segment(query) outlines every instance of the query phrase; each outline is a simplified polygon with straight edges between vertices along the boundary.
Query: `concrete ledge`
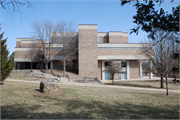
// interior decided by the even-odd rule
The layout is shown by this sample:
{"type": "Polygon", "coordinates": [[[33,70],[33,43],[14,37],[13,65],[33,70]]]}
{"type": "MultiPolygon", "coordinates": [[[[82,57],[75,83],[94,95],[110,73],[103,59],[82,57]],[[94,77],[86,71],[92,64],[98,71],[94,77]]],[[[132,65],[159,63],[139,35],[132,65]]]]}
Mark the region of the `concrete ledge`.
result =
{"type": "Polygon", "coordinates": [[[138,59],[145,60],[149,59],[144,56],[137,56],[133,55],[129,56],[128,55],[126,56],[98,56],[98,60],[110,60],[108,59],[115,60],[115,59],[118,60],[116,59],[123,60],[140,60],[138,59]]]}
{"type": "Polygon", "coordinates": [[[79,29],[97,29],[97,25],[79,25],[79,27],[78,25],[79,29]]]}

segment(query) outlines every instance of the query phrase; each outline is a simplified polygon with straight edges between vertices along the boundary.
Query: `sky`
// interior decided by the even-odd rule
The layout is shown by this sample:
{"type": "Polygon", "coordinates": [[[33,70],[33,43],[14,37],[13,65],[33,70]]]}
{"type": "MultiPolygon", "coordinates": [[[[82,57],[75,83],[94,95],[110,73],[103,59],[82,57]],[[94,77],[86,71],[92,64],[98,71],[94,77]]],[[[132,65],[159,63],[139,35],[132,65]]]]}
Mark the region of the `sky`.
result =
{"type": "MultiPolygon", "coordinates": [[[[67,22],[71,21],[75,24],[76,28],[76,32],[78,32],[78,24],[97,24],[97,31],[99,32],[120,31],[128,33],[128,37],[129,43],[141,43],[139,42],[147,38],[147,33],[140,30],[137,36],[135,33],[130,34],[130,29],[137,25],[133,23],[133,17],[136,13],[136,9],[133,7],[133,3],[122,6],[120,0],[35,0],[29,0],[31,7],[24,6],[20,6],[20,12],[15,12],[12,17],[8,11],[1,8],[1,12],[0,21],[2,29],[1,28],[1,33],[4,32],[4,38],[8,38],[7,43],[8,48],[11,54],[16,46],[16,38],[31,38],[33,30],[31,25],[34,20],[41,20],[48,19],[55,23],[63,20],[67,22]]],[[[170,2],[170,0],[166,0],[160,6],[156,5],[157,8],[161,7],[165,9],[166,11],[171,12],[173,7],[179,6],[179,0],[174,0],[174,2],[170,2]]]]}

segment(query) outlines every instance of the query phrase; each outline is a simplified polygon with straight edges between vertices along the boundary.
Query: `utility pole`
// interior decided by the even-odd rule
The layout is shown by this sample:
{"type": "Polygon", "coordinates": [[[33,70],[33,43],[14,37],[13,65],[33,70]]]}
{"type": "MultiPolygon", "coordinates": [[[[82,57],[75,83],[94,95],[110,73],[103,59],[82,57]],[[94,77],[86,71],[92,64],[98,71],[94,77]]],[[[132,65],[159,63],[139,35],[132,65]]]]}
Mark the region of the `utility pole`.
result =
{"type": "Polygon", "coordinates": [[[31,73],[32,71],[32,54],[33,52],[31,50],[31,73]]]}
{"type": "Polygon", "coordinates": [[[31,73],[32,71],[32,51],[31,53],[31,73]]]}
{"type": "Polygon", "coordinates": [[[66,77],[66,45],[67,44],[63,43],[64,49],[64,62],[63,69],[64,67],[63,72],[63,77],[66,77]]]}

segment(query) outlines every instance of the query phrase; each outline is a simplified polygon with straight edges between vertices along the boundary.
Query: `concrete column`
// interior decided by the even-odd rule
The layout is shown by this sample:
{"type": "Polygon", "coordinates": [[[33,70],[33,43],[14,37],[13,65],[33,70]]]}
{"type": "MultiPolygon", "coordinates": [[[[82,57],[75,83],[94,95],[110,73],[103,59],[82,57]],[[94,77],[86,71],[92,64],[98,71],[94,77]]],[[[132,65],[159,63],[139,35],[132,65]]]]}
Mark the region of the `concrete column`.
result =
{"type": "Polygon", "coordinates": [[[152,62],[153,61],[149,60],[150,71],[149,74],[149,79],[152,79],[153,75],[151,69],[152,71],[152,62]]]}
{"type": "Polygon", "coordinates": [[[140,73],[140,78],[144,78],[142,76],[142,61],[139,61],[139,65],[140,73]]]}
{"type": "Polygon", "coordinates": [[[102,80],[105,80],[105,72],[104,71],[105,67],[104,60],[102,60],[102,80]]]}
{"type": "Polygon", "coordinates": [[[126,70],[127,80],[130,79],[129,74],[130,76],[129,64],[129,60],[126,60],[126,70]]]}
{"type": "Polygon", "coordinates": [[[53,61],[50,61],[50,69],[53,69],[53,61]]]}

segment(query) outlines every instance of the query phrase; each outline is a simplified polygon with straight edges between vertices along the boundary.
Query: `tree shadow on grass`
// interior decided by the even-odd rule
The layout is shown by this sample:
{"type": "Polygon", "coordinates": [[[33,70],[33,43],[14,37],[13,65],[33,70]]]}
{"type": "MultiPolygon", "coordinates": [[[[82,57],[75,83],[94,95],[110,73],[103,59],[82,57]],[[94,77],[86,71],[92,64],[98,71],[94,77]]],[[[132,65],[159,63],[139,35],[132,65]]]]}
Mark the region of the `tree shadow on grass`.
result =
{"type": "MultiPolygon", "coordinates": [[[[130,103],[126,103],[122,104],[119,102],[115,102],[111,104],[107,102],[99,101],[90,100],[92,101],[78,100],[76,99],[66,100],[55,98],[48,96],[44,96],[43,99],[49,100],[54,102],[55,106],[58,106],[55,108],[57,112],[51,113],[42,110],[44,106],[40,105],[20,104],[16,104],[1,106],[1,118],[4,119],[21,119],[19,118],[28,119],[59,119],[153,119],[159,119],[157,118],[164,119],[178,119],[179,117],[179,113],[177,112],[179,108],[178,104],[171,107],[173,108],[167,107],[165,108],[164,106],[158,107],[154,107],[146,105],[137,105],[130,103]],[[61,112],[60,108],[63,106],[61,105],[65,106],[65,111],[61,112]],[[42,112],[37,112],[39,111],[44,111],[42,112]]],[[[39,97],[39,96],[34,95],[34,98],[39,97]]]]}
{"type": "Polygon", "coordinates": [[[106,85],[110,85],[119,86],[123,86],[134,87],[138,87],[149,88],[153,88],[160,89],[160,87],[150,86],[152,85],[146,85],[136,84],[132,83],[134,84],[127,84],[121,83],[123,84],[119,83],[111,84],[110,83],[106,83],[106,85]]]}

